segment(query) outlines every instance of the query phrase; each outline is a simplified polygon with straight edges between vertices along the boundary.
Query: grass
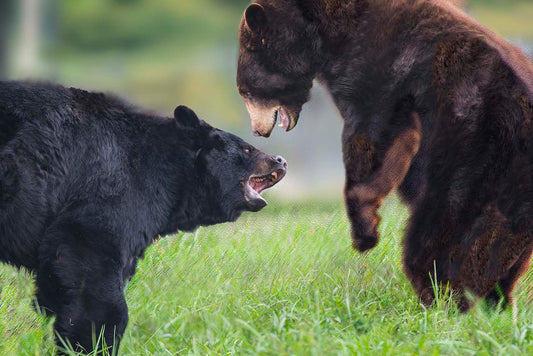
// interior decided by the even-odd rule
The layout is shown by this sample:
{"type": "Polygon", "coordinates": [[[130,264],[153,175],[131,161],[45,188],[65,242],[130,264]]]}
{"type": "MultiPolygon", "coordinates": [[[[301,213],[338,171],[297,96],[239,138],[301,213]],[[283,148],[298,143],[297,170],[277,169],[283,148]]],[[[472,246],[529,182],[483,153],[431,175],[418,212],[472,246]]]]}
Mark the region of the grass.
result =
{"type": "MultiPolygon", "coordinates": [[[[426,309],[419,303],[401,269],[401,237],[407,214],[395,199],[389,199],[384,207],[380,246],[366,255],[361,255],[351,250],[348,226],[341,203],[309,202],[305,204],[272,204],[259,214],[247,214],[236,223],[201,229],[191,234],[179,234],[162,239],[149,249],[126,293],[130,312],[130,320],[121,348],[123,355],[204,355],[208,354],[271,355],[354,355],[533,355],[533,271],[523,278],[516,291],[518,313],[514,322],[510,311],[499,313],[488,312],[481,304],[468,314],[459,314],[453,304],[441,297],[435,307],[426,309]]],[[[33,312],[31,275],[3,265],[0,269],[0,355],[46,355],[53,351],[52,322],[33,312]]]]}

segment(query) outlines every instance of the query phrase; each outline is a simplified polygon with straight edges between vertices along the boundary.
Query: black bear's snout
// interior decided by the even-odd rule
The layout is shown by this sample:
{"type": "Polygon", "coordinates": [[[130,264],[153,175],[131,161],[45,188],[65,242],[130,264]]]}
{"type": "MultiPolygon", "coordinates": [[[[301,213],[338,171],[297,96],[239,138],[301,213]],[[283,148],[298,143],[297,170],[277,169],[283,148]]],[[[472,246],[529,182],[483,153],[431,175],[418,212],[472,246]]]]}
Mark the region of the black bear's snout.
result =
{"type": "Polygon", "coordinates": [[[287,168],[287,161],[281,156],[276,156],[272,158],[278,163],[279,165],[285,169],[287,168]]]}

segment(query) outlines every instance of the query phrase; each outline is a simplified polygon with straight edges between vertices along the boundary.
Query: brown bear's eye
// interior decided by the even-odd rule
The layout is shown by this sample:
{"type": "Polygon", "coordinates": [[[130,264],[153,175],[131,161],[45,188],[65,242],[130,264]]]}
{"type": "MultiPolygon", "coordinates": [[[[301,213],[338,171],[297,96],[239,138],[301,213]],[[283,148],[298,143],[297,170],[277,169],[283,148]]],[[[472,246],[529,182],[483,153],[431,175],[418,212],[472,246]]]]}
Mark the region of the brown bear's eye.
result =
{"type": "Polygon", "coordinates": [[[263,38],[261,39],[261,43],[264,47],[266,45],[266,41],[265,38],[263,38]]]}

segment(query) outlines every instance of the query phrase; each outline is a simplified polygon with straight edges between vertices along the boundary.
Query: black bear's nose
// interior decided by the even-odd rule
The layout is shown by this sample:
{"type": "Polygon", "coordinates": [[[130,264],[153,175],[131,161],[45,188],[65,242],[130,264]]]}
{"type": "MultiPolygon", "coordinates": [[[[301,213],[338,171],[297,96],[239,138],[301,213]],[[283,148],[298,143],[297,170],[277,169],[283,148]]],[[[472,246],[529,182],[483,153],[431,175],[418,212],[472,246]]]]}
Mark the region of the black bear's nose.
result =
{"type": "Polygon", "coordinates": [[[280,166],[281,164],[283,168],[287,168],[287,163],[285,159],[281,156],[277,156],[273,158],[280,164],[280,166]]]}

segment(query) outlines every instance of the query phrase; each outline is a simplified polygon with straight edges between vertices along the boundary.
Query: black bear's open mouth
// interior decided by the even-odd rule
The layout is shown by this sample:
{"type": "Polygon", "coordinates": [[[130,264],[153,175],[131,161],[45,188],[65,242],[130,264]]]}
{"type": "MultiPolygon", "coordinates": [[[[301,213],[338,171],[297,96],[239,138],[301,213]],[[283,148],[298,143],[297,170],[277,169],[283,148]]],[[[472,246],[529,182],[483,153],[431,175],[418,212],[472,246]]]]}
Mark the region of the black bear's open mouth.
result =
{"type": "Polygon", "coordinates": [[[278,169],[266,175],[260,176],[253,175],[249,178],[248,182],[248,186],[254,191],[258,194],[267,189],[273,186],[281,180],[285,175],[286,171],[283,169],[278,169]]]}
{"type": "Polygon", "coordinates": [[[255,212],[260,210],[266,206],[267,204],[266,200],[261,197],[260,193],[278,183],[286,175],[286,167],[287,165],[285,161],[282,157],[271,157],[276,159],[277,163],[271,169],[270,173],[263,175],[260,173],[253,173],[248,179],[243,181],[244,187],[244,196],[247,203],[246,210],[255,212]]]}

